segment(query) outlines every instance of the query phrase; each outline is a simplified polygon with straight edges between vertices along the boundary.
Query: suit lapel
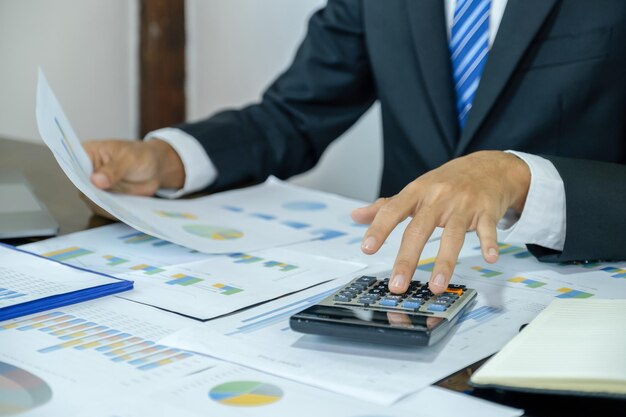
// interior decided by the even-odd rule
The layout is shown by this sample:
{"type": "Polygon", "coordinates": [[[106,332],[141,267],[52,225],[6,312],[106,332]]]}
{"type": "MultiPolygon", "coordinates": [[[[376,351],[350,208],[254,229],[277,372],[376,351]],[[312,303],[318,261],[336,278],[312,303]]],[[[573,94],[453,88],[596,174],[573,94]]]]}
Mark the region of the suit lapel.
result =
{"type": "Polygon", "coordinates": [[[407,0],[407,4],[411,26],[419,64],[427,92],[440,128],[450,150],[454,149],[457,141],[458,133],[458,124],[456,115],[455,98],[447,36],[444,5],[442,0],[407,0]]]}
{"type": "Polygon", "coordinates": [[[492,47],[479,84],[467,122],[455,151],[455,156],[461,156],[471,141],[495,103],[536,34],[554,6],[557,0],[508,0],[501,24],[492,47]]]}

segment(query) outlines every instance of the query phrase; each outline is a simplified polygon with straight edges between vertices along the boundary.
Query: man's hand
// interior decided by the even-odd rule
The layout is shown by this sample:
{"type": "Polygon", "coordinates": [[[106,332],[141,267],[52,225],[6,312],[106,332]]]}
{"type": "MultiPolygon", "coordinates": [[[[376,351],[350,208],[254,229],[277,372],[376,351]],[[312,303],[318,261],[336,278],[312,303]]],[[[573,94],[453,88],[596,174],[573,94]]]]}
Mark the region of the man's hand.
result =
{"type": "Polygon", "coordinates": [[[92,183],[101,189],[122,193],[147,196],[154,195],[159,188],[180,188],[184,185],[185,177],[184,167],[177,153],[168,143],[157,139],[145,142],[141,141],[110,140],[90,141],[84,143],[84,147],[92,162],[94,169],[91,179],[92,183]]]}
{"type": "Polygon", "coordinates": [[[468,230],[475,230],[480,240],[483,257],[490,264],[498,260],[498,248],[496,236],[496,225],[510,207],[521,214],[530,184],[530,171],[526,163],[514,155],[499,151],[480,151],[451,161],[413,181],[394,197],[378,199],[373,205],[353,210],[352,217],[357,223],[371,223],[362,242],[362,251],[370,255],[376,252],[396,226],[408,217],[413,217],[403,234],[401,246],[394,265],[389,287],[392,292],[402,293],[407,290],[424,247],[436,227],[444,227],[439,249],[429,284],[432,293],[441,293],[447,288],[468,230]]]}

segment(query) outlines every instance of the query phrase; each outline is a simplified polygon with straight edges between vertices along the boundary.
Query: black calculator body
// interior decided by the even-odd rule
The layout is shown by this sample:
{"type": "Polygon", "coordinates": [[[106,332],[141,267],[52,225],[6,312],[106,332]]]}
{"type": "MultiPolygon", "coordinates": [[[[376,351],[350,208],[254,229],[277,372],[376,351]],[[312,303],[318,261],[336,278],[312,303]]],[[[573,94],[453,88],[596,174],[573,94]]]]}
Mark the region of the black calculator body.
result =
{"type": "Polygon", "coordinates": [[[442,339],[476,297],[476,291],[463,285],[450,285],[443,294],[435,295],[428,290],[428,284],[413,280],[407,292],[400,295],[391,294],[388,289],[389,278],[381,279],[370,276],[361,276],[353,280],[317,304],[290,317],[290,326],[292,330],[303,333],[351,339],[362,342],[409,346],[429,346],[442,339]]]}

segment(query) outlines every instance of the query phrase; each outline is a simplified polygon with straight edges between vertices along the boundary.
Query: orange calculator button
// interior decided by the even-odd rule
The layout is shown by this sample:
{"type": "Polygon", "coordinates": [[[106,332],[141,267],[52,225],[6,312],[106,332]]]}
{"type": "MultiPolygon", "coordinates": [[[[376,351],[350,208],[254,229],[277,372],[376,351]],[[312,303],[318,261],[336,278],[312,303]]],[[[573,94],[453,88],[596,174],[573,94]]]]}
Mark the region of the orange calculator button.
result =
{"type": "Polygon", "coordinates": [[[445,292],[457,294],[459,296],[461,296],[463,294],[463,290],[460,288],[452,288],[448,287],[445,291],[445,292]]]}

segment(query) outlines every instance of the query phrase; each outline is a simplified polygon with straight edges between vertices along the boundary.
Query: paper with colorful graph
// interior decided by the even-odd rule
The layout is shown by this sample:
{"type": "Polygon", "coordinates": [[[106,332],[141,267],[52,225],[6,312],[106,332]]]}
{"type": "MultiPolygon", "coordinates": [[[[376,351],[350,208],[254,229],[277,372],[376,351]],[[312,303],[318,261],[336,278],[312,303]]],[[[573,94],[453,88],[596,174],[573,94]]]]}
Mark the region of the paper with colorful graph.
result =
{"type": "Polygon", "coordinates": [[[236,252],[225,255],[209,255],[192,250],[137,231],[124,224],[114,224],[24,245],[23,249],[60,262],[134,281],[136,289],[121,297],[202,320],[210,319],[339,277],[353,274],[366,266],[362,264],[331,259],[282,248],[276,248],[250,252],[236,252]]]}
{"type": "Polygon", "coordinates": [[[36,113],[39,132],[44,141],[52,151],[61,168],[79,190],[95,203],[120,220],[144,233],[194,249],[208,253],[226,253],[240,251],[249,251],[275,247],[312,239],[309,234],[281,224],[269,224],[264,220],[251,217],[244,220],[233,213],[216,208],[212,209],[210,204],[206,204],[206,199],[196,200],[170,201],[156,198],[128,196],[102,191],[89,182],[93,166],[44,76],[40,70],[38,79],[36,113]]]}

